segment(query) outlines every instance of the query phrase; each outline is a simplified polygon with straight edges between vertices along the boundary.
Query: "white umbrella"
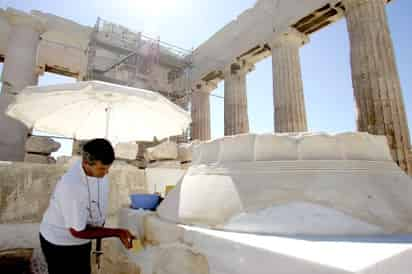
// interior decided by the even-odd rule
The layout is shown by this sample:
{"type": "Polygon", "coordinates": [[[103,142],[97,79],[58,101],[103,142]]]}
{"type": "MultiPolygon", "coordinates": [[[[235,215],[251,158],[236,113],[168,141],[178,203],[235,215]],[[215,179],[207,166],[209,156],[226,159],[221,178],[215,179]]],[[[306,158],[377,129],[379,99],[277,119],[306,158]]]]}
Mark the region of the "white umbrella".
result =
{"type": "Polygon", "coordinates": [[[191,121],[188,113],[156,92],[96,81],[71,83],[41,87],[29,87],[25,89],[18,95],[14,104],[10,105],[6,113],[10,116],[21,121],[30,128],[50,133],[81,140],[96,138],[106,138],[114,142],[143,141],[153,140],[153,137],[162,138],[181,134],[189,125],[191,121]]]}

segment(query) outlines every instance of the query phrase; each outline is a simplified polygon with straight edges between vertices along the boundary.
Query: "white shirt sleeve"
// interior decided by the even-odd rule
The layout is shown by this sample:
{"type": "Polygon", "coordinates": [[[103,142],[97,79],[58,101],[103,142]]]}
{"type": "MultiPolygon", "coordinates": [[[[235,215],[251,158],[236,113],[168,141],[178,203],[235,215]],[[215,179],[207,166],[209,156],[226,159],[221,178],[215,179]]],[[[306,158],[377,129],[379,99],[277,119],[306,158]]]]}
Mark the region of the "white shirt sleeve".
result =
{"type": "Polygon", "coordinates": [[[71,184],[66,182],[60,185],[58,193],[56,195],[60,205],[62,215],[64,220],[64,224],[67,229],[72,228],[78,231],[82,231],[86,228],[88,216],[88,208],[87,197],[82,196],[82,192],[78,189],[80,186],[76,184],[71,184]]]}

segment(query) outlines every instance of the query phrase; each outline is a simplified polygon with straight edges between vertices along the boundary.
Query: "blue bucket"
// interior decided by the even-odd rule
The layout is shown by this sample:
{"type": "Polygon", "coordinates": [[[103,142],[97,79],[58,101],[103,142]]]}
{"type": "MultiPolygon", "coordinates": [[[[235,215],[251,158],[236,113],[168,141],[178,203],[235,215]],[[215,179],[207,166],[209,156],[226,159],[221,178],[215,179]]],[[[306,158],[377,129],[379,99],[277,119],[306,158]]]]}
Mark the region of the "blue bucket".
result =
{"type": "Polygon", "coordinates": [[[131,196],[130,194],[131,203],[131,208],[136,209],[155,210],[158,205],[159,205],[160,201],[160,196],[156,194],[133,194],[131,196]]]}

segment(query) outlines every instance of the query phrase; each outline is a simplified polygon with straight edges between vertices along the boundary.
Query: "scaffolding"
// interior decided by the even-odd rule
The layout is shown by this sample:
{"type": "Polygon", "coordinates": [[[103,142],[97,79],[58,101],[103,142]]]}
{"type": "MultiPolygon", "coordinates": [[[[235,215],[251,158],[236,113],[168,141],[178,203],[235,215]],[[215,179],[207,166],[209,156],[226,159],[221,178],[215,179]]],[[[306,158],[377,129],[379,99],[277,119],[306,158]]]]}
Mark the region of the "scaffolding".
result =
{"type": "MultiPolygon", "coordinates": [[[[98,18],[92,32],[91,31],[88,52],[88,59],[86,80],[98,80],[139,88],[149,89],[160,93],[176,104],[189,111],[191,92],[190,87],[191,83],[192,67],[192,52],[162,41],[158,38],[153,38],[146,35],[141,32],[134,32],[123,26],[98,18]]],[[[188,133],[185,133],[183,138],[187,140],[188,133]]]]}
{"type": "Polygon", "coordinates": [[[133,32],[122,26],[98,18],[90,37],[88,53],[88,66],[86,79],[91,80],[101,80],[131,86],[151,89],[173,97],[172,82],[182,76],[187,69],[191,67],[191,51],[185,50],[175,46],[150,37],[140,32],[133,32]]]}

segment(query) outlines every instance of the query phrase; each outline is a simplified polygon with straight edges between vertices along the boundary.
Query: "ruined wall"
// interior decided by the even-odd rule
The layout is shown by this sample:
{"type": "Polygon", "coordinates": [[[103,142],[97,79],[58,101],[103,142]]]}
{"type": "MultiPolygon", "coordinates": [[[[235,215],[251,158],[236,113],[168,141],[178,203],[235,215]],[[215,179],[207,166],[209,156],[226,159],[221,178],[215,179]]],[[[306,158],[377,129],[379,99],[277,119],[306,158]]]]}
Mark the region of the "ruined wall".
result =
{"type": "MultiPolygon", "coordinates": [[[[40,222],[43,214],[47,207],[49,202],[49,198],[59,177],[64,174],[70,165],[50,165],[19,163],[12,163],[0,162],[0,224],[5,223],[25,223],[40,222]]],[[[109,173],[110,185],[109,208],[109,216],[114,216],[118,209],[129,204],[129,194],[134,193],[145,193],[147,190],[144,170],[140,170],[134,167],[125,165],[126,166],[113,166],[109,173]]]]}
{"type": "MultiPolygon", "coordinates": [[[[4,269],[6,265],[13,270],[13,262],[5,261],[8,257],[3,254],[11,254],[20,260],[24,259],[32,262],[30,267],[33,267],[33,260],[44,266],[44,260],[41,255],[38,237],[39,226],[42,216],[48,205],[50,196],[60,176],[64,174],[70,166],[60,164],[50,165],[23,163],[0,162],[0,269],[4,269]],[[22,251],[29,253],[28,258],[22,258],[22,251]]],[[[143,193],[147,192],[145,172],[132,166],[124,165],[115,165],[111,168],[109,176],[110,184],[109,207],[107,225],[112,227],[117,225],[117,211],[129,204],[129,194],[134,193],[143,193]]],[[[105,254],[102,258],[102,267],[105,274],[139,274],[138,266],[132,265],[116,246],[120,244],[117,239],[108,239],[103,242],[103,250],[105,254]]],[[[94,258],[92,258],[93,273],[97,273],[94,263],[94,258]]]]}

